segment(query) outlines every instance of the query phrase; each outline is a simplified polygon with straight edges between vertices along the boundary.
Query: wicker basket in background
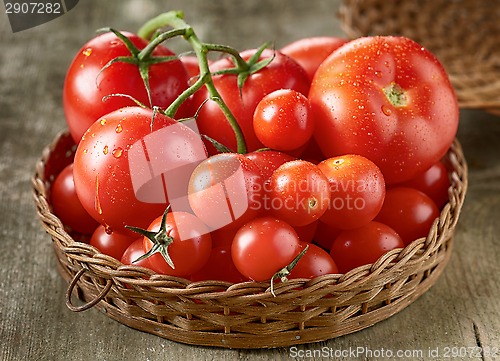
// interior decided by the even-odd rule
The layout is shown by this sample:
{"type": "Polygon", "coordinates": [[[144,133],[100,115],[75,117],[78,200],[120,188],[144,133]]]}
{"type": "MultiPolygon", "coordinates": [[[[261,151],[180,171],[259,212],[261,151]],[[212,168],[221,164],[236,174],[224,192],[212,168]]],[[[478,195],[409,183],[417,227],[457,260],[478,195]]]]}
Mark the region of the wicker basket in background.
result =
{"type": "Polygon", "coordinates": [[[190,344],[237,348],[259,348],[285,346],[324,340],[361,330],[387,318],[405,308],[434,284],[447,263],[451,254],[453,235],[467,189],[467,167],[459,142],[455,141],[446,157],[450,171],[451,186],[449,190],[449,202],[435,221],[427,237],[416,240],[403,249],[392,250],[373,264],[359,267],[345,274],[325,275],[311,280],[297,279],[275,285],[276,298],[270,293],[269,282],[247,282],[236,284],[218,281],[191,282],[185,279],[156,274],[150,270],[136,266],[127,266],[112,258],[101,253],[89,244],[78,242],[66,232],[59,218],[53,214],[50,204],[50,187],[55,177],[72,159],[76,147],[68,133],[62,133],[44,151],[32,180],[34,201],[44,229],[50,234],[61,274],[68,282],[67,305],[72,311],[81,311],[94,306],[110,317],[128,326],[169,339],[190,344]],[[72,305],[72,291],[88,303],[78,306],[72,305]]]}
{"type": "Polygon", "coordinates": [[[352,38],[369,35],[402,35],[411,38],[430,50],[438,57],[445,67],[456,92],[461,108],[481,108],[500,116],[500,0],[418,0],[414,1],[394,0],[343,0],[339,14],[342,26],[347,35],[352,38]]]}

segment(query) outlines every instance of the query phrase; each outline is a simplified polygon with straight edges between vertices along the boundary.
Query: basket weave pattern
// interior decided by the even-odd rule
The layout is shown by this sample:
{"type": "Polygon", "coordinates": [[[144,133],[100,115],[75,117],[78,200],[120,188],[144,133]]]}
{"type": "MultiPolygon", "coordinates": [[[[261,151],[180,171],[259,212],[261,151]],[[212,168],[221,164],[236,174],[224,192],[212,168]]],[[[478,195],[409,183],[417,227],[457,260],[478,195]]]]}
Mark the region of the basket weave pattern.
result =
{"type": "Polygon", "coordinates": [[[50,234],[61,274],[69,283],[67,305],[72,311],[81,311],[94,306],[112,318],[131,327],[183,343],[224,347],[253,348],[286,346],[329,339],[365,328],[392,315],[407,306],[434,284],[450,257],[454,230],[464,199],[467,187],[467,166],[459,143],[455,140],[447,156],[452,184],[449,190],[450,200],[434,223],[428,236],[415,241],[405,248],[389,252],[372,265],[363,266],[342,275],[325,275],[311,280],[295,279],[275,285],[276,298],[270,293],[269,282],[247,282],[234,284],[218,281],[191,282],[185,279],[156,274],[152,271],[136,266],[126,266],[85,243],[78,242],[66,232],[60,220],[53,214],[48,200],[51,182],[63,167],[71,161],[75,147],[68,133],[61,133],[44,151],[32,181],[35,204],[44,229],[50,234]],[[73,291],[87,303],[75,307],[72,302],[73,291]]]}
{"type": "Polygon", "coordinates": [[[414,1],[392,0],[343,0],[339,15],[343,29],[347,35],[353,38],[370,35],[402,35],[417,41],[435,54],[443,64],[455,89],[461,108],[483,108],[500,116],[500,3],[495,0],[420,0],[414,1]]]}

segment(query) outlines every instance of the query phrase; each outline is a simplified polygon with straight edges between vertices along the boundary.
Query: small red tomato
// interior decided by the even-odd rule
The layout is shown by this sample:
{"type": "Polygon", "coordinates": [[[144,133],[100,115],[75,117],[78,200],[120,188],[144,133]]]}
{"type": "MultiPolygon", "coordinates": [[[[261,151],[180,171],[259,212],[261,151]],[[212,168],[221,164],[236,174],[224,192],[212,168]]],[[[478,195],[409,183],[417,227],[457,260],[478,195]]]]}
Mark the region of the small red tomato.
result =
{"type": "Polygon", "coordinates": [[[314,237],[314,243],[318,245],[324,249],[329,251],[335,238],[339,235],[342,230],[323,222],[323,221],[319,220],[314,237]]]}
{"type": "Polygon", "coordinates": [[[73,231],[84,234],[92,234],[99,224],[85,209],[81,203],[76,193],[73,175],[73,163],[72,163],[63,169],[55,179],[51,189],[51,204],[54,212],[66,227],[73,231]]]}
{"type": "Polygon", "coordinates": [[[146,254],[150,253],[148,260],[152,269],[158,273],[181,277],[187,277],[198,271],[205,265],[209,258],[212,246],[211,236],[207,227],[195,216],[189,213],[183,212],[171,212],[154,220],[148,228],[149,235],[143,236],[143,246],[146,254]]]}
{"type": "Polygon", "coordinates": [[[368,264],[372,264],[388,251],[398,248],[403,248],[404,244],[396,231],[384,224],[373,221],[363,226],[355,229],[342,231],[333,242],[330,253],[338,268],[341,273],[345,273],[357,267],[368,264]]]}
{"type": "Polygon", "coordinates": [[[126,265],[131,265],[143,267],[151,269],[151,266],[147,257],[138,261],[137,260],[145,254],[142,237],[133,241],[125,251],[121,259],[121,262],[126,265]]]}
{"type": "Polygon", "coordinates": [[[422,192],[415,189],[403,187],[388,189],[382,209],[375,219],[376,220],[389,226],[395,230],[400,236],[406,245],[419,238],[427,236],[434,221],[439,215],[439,210],[433,201],[426,195],[422,192]]]}
{"type": "MultiPolygon", "coordinates": [[[[338,269],[333,259],[328,252],[313,244],[308,244],[308,248],[304,255],[300,259],[287,277],[290,279],[297,278],[309,278],[311,279],[326,274],[338,274],[338,269]]],[[[301,246],[305,247],[307,244],[301,242],[301,246]]]]}
{"type": "Polygon", "coordinates": [[[293,59],[303,67],[311,82],[314,75],[320,64],[334,51],[341,46],[349,41],[348,39],[325,36],[320,36],[318,37],[312,37],[300,39],[286,45],[280,50],[283,54],[287,55],[293,59]]]}
{"type": "Polygon", "coordinates": [[[270,148],[282,151],[291,151],[299,148],[305,145],[311,138],[314,131],[314,119],[311,112],[309,102],[305,96],[299,92],[291,89],[279,89],[263,97],[257,105],[253,117],[253,127],[256,135],[260,142],[270,148]]]}
{"type": "Polygon", "coordinates": [[[329,186],[331,193],[331,201],[328,209],[320,220],[340,229],[353,229],[364,225],[373,220],[380,210],[382,206],[385,194],[385,185],[384,178],[379,168],[372,162],[366,158],[358,155],[345,155],[337,157],[330,158],[320,163],[318,167],[325,175],[329,181],[329,186]]]}
{"type": "Polygon", "coordinates": [[[299,238],[293,228],[284,221],[270,217],[261,217],[253,220],[241,227],[236,234],[231,247],[231,252],[233,261],[239,272],[250,279],[257,281],[264,281],[269,280],[279,271],[290,264],[295,257],[299,254],[301,250],[299,238]]]}
{"type": "Polygon", "coordinates": [[[231,252],[231,247],[225,246],[221,247],[214,247],[207,262],[203,268],[191,276],[190,279],[195,282],[199,281],[212,280],[226,281],[232,283],[239,283],[249,280],[239,272],[232,261],[231,252]]]}
{"type": "Polygon", "coordinates": [[[318,167],[312,163],[302,160],[295,160],[282,165],[271,175],[268,194],[270,198],[269,212],[273,215],[285,221],[293,226],[304,226],[318,220],[326,211],[330,203],[330,192],[328,180],[318,167]]]}
{"type": "Polygon", "coordinates": [[[231,224],[241,226],[257,215],[261,207],[261,199],[264,191],[262,175],[258,167],[250,160],[241,154],[229,153],[222,153],[211,157],[200,163],[193,172],[190,178],[188,186],[188,193],[189,203],[195,215],[213,230],[221,228],[231,224]]]}
{"type": "Polygon", "coordinates": [[[406,182],[397,185],[416,189],[421,191],[430,197],[440,209],[449,201],[448,193],[448,189],[450,186],[450,182],[446,166],[441,162],[437,162],[427,170],[425,172],[421,173],[410,180],[406,182]]]}
{"type": "Polygon", "coordinates": [[[102,225],[99,225],[91,236],[90,245],[94,246],[102,253],[110,256],[118,260],[121,259],[125,251],[137,238],[132,237],[115,232],[111,232],[102,225]]]}
{"type": "Polygon", "coordinates": [[[280,166],[285,163],[296,159],[297,158],[286,153],[281,152],[273,150],[263,150],[261,151],[256,151],[249,153],[245,154],[246,157],[255,163],[260,170],[262,174],[263,178],[265,182],[269,180],[273,172],[280,166]]]}

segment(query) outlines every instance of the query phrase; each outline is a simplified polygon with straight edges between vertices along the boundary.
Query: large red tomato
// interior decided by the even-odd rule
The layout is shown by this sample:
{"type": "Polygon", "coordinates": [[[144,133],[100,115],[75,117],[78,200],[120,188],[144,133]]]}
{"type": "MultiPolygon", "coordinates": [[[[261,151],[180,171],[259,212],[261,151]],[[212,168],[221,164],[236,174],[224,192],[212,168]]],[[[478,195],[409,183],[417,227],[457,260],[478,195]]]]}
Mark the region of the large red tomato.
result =
{"type": "Polygon", "coordinates": [[[414,41],[404,37],[381,36],[362,38],[349,42],[331,54],[319,67],[312,82],[309,97],[316,119],[315,137],[325,156],[330,157],[343,154],[360,154],[371,160],[381,169],[388,184],[404,181],[427,169],[444,155],[454,139],[457,130],[459,114],[456,96],[445,71],[435,56],[414,41]]]}
{"type": "MultiPolygon", "coordinates": [[[[282,88],[293,89],[307,96],[309,85],[309,81],[303,68],[290,58],[279,52],[266,49],[261,55],[260,60],[271,58],[273,59],[266,67],[248,76],[240,92],[236,75],[232,74],[219,75],[213,77],[214,84],[224,101],[232,112],[241,128],[246,141],[248,151],[253,151],[263,147],[262,143],[258,140],[253,129],[253,116],[256,106],[265,95],[282,88]]],[[[196,109],[202,106],[197,119],[200,132],[218,141],[233,150],[237,151],[237,144],[233,130],[217,104],[212,101],[205,102],[209,95],[207,89],[203,88],[194,95],[194,104],[192,108],[196,109]]],[[[235,67],[234,63],[227,57],[212,64],[209,69],[213,72],[235,67]]],[[[253,50],[248,50],[241,53],[243,59],[247,60],[257,51],[253,50]]]]}
{"type": "MultiPolygon", "coordinates": [[[[136,105],[131,99],[114,96],[103,102],[103,97],[118,93],[131,96],[146,105],[150,105],[144,83],[142,79],[137,65],[120,62],[116,62],[102,71],[105,65],[115,58],[131,56],[130,52],[122,41],[114,33],[105,33],[92,39],[83,46],[76,55],[68,70],[64,84],[63,97],[64,111],[69,129],[74,140],[77,144],[88,127],[103,115],[123,107],[136,105]]],[[[149,66],[149,83],[151,91],[152,105],[165,108],[181,94],[188,86],[188,75],[180,60],[177,59],[149,66]]],[[[134,34],[123,32],[140,51],[149,43],[143,39],[134,34]]],[[[159,46],[153,51],[153,56],[171,56],[175,54],[165,47],[159,46]]]]}
{"type": "Polygon", "coordinates": [[[176,199],[176,204],[171,206],[174,211],[189,210],[187,202],[187,185],[191,173],[198,163],[206,158],[206,151],[199,135],[183,124],[161,114],[156,114],[152,125],[152,110],[136,107],[127,107],[108,114],[94,123],[84,135],[76,151],[73,171],[76,192],[83,206],[91,216],[114,232],[136,235],[125,227],[126,225],[145,228],[176,199]],[[181,207],[181,203],[185,203],[185,207],[181,207]]]}

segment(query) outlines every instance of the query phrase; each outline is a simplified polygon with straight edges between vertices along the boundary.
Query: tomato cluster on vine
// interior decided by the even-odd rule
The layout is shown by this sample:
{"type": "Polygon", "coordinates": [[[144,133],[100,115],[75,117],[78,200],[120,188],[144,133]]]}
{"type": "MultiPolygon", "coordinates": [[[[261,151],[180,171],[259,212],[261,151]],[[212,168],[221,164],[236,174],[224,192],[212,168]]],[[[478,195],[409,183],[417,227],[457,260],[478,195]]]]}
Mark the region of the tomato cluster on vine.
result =
{"type": "Polygon", "coordinates": [[[235,282],[314,277],[326,274],[346,273],[359,266],[372,263],[390,250],[401,248],[426,235],[448,198],[448,171],[441,161],[455,136],[458,122],[458,109],[454,92],[440,63],[430,52],[406,37],[370,37],[351,40],[334,37],[303,38],[276,50],[265,46],[240,52],[224,45],[202,43],[180,13],[170,12],[151,20],[136,34],[111,30],[88,41],[76,55],[68,70],[64,88],[64,108],[69,130],[77,146],[74,162],[53,181],[51,202],[54,210],[69,230],[88,235],[88,241],[101,252],[129,264],[150,268],[159,273],[191,279],[235,282]],[[191,45],[194,55],[175,55],[163,42],[180,35],[191,45]],[[206,55],[213,52],[227,55],[213,62],[206,55]]]}

